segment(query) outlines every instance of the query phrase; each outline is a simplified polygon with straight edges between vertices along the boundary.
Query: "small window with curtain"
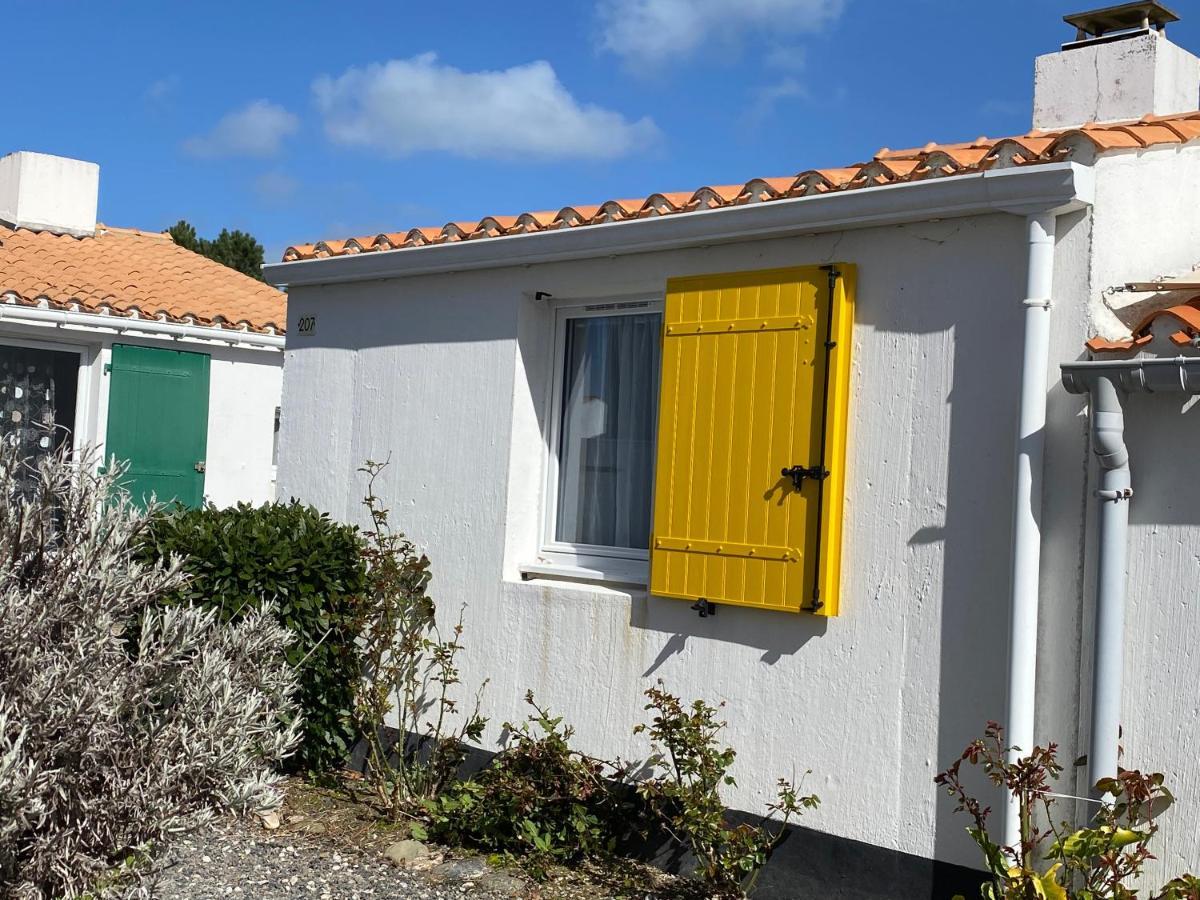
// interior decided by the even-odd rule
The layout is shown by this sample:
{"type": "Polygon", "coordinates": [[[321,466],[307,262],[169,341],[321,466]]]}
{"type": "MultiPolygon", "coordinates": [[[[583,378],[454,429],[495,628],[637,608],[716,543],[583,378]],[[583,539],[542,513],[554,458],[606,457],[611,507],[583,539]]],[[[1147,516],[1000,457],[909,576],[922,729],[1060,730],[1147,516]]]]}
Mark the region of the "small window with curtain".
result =
{"type": "Polygon", "coordinates": [[[612,560],[645,561],[648,557],[652,502],[662,323],[661,303],[647,300],[562,308],[557,313],[556,365],[551,430],[546,539],[544,551],[565,564],[610,569],[612,560]]]}

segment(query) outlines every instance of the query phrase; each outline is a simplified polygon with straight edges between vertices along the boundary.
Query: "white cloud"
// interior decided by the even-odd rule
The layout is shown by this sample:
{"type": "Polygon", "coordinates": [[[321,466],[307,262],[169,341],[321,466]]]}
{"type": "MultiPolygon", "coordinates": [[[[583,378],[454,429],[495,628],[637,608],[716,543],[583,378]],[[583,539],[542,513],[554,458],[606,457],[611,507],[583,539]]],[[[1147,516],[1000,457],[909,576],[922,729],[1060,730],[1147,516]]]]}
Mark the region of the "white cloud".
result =
{"type": "Polygon", "coordinates": [[[184,149],[192,155],[209,158],[238,156],[257,157],[270,157],[278,154],[285,138],[297,132],[300,122],[295,115],[278,105],[265,100],[257,100],[222,117],[209,133],[190,138],[184,142],[184,149]]]}
{"type": "Polygon", "coordinates": [[[165,104],[175,92],[179,84],[179,76],[173,74],[159,79],[149,84],[143,94],[143,98],[147,103],[156,104],[165,104]]]}
{"type": "Polygon", "coordinates": [[[350,69],[338,77],[322,76],[312,84],[316,103],[324,118],[326,134],[335,143],[372,149],[396,158],[424,151],[440,151],[473,158],[536,159],[612,159],[632,153],[657,140],[660,132],[649,117],[631,121],[620,113],[576,100],[559,80],[551,65],[543,60],[498,71],[467,72],[439,62],[432,52],[414,57],[350,69]]]}
{"type": "Polygon", "coordinates": [[[295,194],[299,186],[297,180],[280,171],[268,171],[257,176],[253,181],[254,190],[265,203],[279,204],[287,200],[295,194]]]}
{"type": "Polygon", "coordinates": [[[747,125],[756,126],[760,124],[776,111],[776,107],[784,101],[807,98],[809,93],[796,78],[788,76],[774,83],[758,88],[753,95],[753,99],[748,108],[745,116],[747,125]]]}
{"type": "Polygon", "coordinates": [[[781,34],[811,33],[821,30],[840,16],[846,0],[600,0],[601,47],[627,60],[633,68],[651,69],[669,60],[691,55],[712,41],[735,41],[749,34],[761,33],[777,39],[781,34]]]}

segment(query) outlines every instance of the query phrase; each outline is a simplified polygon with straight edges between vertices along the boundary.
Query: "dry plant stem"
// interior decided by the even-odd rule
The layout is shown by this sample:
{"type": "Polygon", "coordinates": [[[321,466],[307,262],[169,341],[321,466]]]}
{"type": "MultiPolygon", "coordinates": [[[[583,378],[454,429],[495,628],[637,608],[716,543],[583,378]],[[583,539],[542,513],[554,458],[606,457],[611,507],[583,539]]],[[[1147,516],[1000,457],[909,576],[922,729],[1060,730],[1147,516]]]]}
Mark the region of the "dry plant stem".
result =
{"type": "Polygon", "coordinates": [[[451,718],[461,715],[453,695],[460,680],[456,662],[462,631],[461,614],[448,641],[438,627],[436,606],[426,591],[431,577],[429,560],[401,533],[391,528],[389,512],[376,493],[377,482],[388,463],[367,462],[361,470],[369,480],[364,502],[371,526],[363,532],[367,570],[367,594],[362,605],[362,683],[356,708],[357,726],[368,750],[364,774],[380,806],[394,819],[405,814],[405,807],[436,796],[456,773],[463,759],[465,740],[480,738],[485,721],[478,715],[480,696],[477,692],[474,708],[451,729],[451,718]],[[387,738],[387,726],[395,722],[396,738],[387,738]]]}

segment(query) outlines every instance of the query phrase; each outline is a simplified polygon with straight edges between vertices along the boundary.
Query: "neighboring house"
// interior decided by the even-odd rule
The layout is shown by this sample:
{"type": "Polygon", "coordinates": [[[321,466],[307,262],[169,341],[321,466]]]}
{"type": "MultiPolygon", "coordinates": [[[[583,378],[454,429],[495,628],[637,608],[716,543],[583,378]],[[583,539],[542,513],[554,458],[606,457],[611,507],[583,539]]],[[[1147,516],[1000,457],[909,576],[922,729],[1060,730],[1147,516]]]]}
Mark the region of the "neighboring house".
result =
{"type": "Polygon", "coordinates": [[[93,447],[106,461],[114,457],[129,462],[126,484],[139,498],[149,494],[195,506],[207,500],[222,506],[239,501],[263,502],[274,498],[274,448],[280,399],[286,298],[280,291],[176,245],[168,234],[109,227],[96,222],[99,170],[96,164],[20,151],[0,158],[0,435],[14,435],[34,454],[68,440],[74,448],[93,447]]]}
{"type": "Polygon", "coordinates": [[[731,805],[761,811],[779,776],[799,776],[824,801],[774,859],[760,883],[764,896],[929,897],[969,888],[981,859],[933,777],[995,718],[1022,748],[1057,740],[1069,771],[1063,789],[1078,794],[1115,767],[1120,723],[1125,765],[1164,771],[1179,803],[1164,819],[1151,877],[1200,866],[1199,678],[1200,481],[1192,473],[1200,423],[1184,392],[1196,389],[1200,315],[1173,286],[1138,285],[1200,264],[1200,61],[1155,30],[1173,17],[1155,3],[1080,19],[1081,39],[1037,61],[1032,133],[879,153],[867,163],[697,190],[293,247],[266,277],[290,289],[280,491],[358,521],[362,460],[392,458],[375,491],[433,561],[433,590],[449,616],[466,604],[462,683],[473,688],[485,678],[490,747],[527,690],[575,726],[581,750],[630,759],[647,750],[630,732],[644,718],[642,692],[659,677],[677,694],[726,701],[727,739],[738,751],[731,805]],[[1059,370],[1113,346],[1094,337],[1116,341],[1117,356],[1166,354],[1165,363],[1138,359],[1059,370]],[[1122,400],[1137,495],[1129,500],[1119,445],[1122,400]],[[1097,439],[1089,438],[1090,409],[1070,391],[1097,391],[1097,439]],[[1128,541],[1128,610],[1121,630],[1124,543],[1128,541]],[[1093,680],[1095,597],[1102,608],[1093,680]]]}

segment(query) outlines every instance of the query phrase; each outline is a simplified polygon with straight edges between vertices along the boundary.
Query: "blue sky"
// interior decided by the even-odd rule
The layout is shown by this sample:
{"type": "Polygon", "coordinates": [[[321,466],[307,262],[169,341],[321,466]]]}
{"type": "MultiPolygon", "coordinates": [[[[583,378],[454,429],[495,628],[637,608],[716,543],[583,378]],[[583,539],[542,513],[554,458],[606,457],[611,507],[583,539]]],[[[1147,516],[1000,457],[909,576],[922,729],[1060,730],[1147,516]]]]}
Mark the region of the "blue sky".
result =
{"type": "MultiPolygon", "coordinates": [[[[906,0],[585,0],[370,4],[98,2],[15,4],[6,15],[6,90],[0,93],[0,152],[26,149],[87,159],[101,164],[100,218],[109,224],[158,230],[186,217],[206,236],[226,227],[250,230],[275,259],[289,243],[370,233],[691,188],[861,161],[878,149],[1019,133],[1028,129],[1033,57],[1072,37],[1060,15],[1088,6],[1087,0],[906,0]]],[[[1199,17],[1173,26],[1173,40],[1200,50],[1199,17]]]]}

